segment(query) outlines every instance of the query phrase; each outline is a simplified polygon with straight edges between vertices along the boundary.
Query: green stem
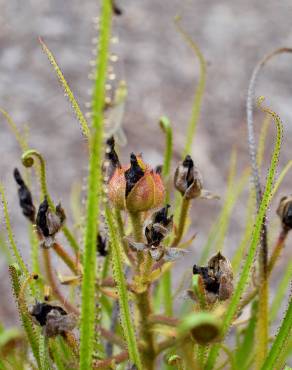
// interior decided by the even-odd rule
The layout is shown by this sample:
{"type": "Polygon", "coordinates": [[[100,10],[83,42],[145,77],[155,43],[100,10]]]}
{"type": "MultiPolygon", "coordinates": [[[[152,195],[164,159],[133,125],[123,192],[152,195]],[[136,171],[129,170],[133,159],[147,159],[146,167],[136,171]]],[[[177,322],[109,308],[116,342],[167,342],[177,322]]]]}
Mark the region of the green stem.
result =
{"type": "MultiPolygon", "coordinates": [[[[266,184],[265,188],[257,215],[250,245],[250,248],[248,253],[237,285],[224,318],[222,332],[222,336],[225,336],[231,324],[238,307],[238,304],[244,291],[245,286],[249,278],[250,270],[253,264],[254,258],[256,253],[262,230],[262,226],[265,216],[268,207],[271,199],[271,192],[273,188],[273,184],[280,152],[282,136],[282,124],[280,118],[273,112],[267,108],[261,108],[273,117],[277,127],[277,135],[272,156],[270,167],[268,172],[266,184]]],[[[217,343],[212,348],[209,354],[206,366],[206,370],[213,369],[220,347],[217,343]]]]}
{"type": "Polygon", "coordinates": [[[177,228],[173,242],[171,244],[172,247],[176,247],[180,242],[183,236],[185,228],[187,218],[188,214],[191,204],[191,200],[187,199],[184,196],[182,200],[180,214],[177,228]]]}
{"type": "MultiPolygon", "coordinates": [[[[141,354],[141,358],[144,369],[150,370],[154,370],[155,349],[154,344],[154,338],[148,318],[152,313],[152,311],[149,294],[149,287],[148,284],[145,291],[141,293],[136,293],[136,302],[139,313],[139,320],[140,334],[141,338],[145,343],[146,345],[141,354]]],[[[137,268],[139,272],[142,276],[142,281],[147,283],[148,274],[151,269],[152,263],[151,257],[148,253],[145,260],[143,251],[137,251],[137,268]],[[144,272],[142,270],[144,264],[144,272]]],[[[129,212],[133,230],[133,234],[136,242],[143,242],[143,228],[142,213],[133,213],[129,212]]]]}
{"type": "Polygon", "coordinates": [[[183,157],[189,153],[190,153],[193,140],[196,130],[198,119],[199,119],[202,102],[203,95],[205,90],[206,78],[206,63],[202,54],[199,48],[182,28],[179,23],[179,18],[176,18],[176,25],[178,30],[181,34],[185,40],[190,46],[198,58],[200,66],[200,73],[199,82],[197,88],[196,88],[193,102],[192,111],[191,117],[189,122],[186,137],[186,142],[183,154],[183,157]]]}
{"type": "MultiPolygon", "coordinates": [[[[136,242],[142,242],[144,241],[143,234],[143,224],[142,215],[144,215],[140,212],[129,212],[129,216],[131,221],[133,235],[136,242]]],[[[142,251],[137,251],[137,272],[141,273],[141,270],[144,259],[144,252],[142,251]]]]}
{"type": "Polygon", "coordinates": [[[261,369],[264,370],[272,370],[281,368],[277,364],[277,360],[278,360],[284,347],[291,336],[292,328],[292,299],[290,295],[290,300],[289,305],[282,323],[274,342],[264,363],[261,369]]]}
{"type": "MultiPolygon", "coordinates": [[[[42,155],[37,151],[33,149],[30,149],[23,153],[22,158],[22,162],[25,167],[29,168],[34,165],[34,157],[37,158],[40,164],[40,174],[39,172],[42,197],[42,199],[46,197],[49,205],[52,211],[55,211],[55,207],[51,197],[50,197],[47,186],[46,173],[46,164],[44,159],[42,155]]],[[[68,228],[64,225],[62,228],[63,232],[69,243],[75,252],[78,252],[79,248],[78,244],[74,237],[68,228]]]]}
{"type": "Polygon", "coordinates": [[[139,370],[142,370],[141,362],[139,353],[133,324],[130,312],[129,301],[125,276],[124,277],[124,273],[121,249],[121,245],[119,242],[116,232],[116,226],[111,212],[109,207],[107,205],[106,210],[106,219],[109,229],[110,239],[112,248],[111,253],[112,260],[113,264],[113,271],[118,290],[120,307],[121,309],[121,320],[124,333],[128,346],[130,358],[139,370]]]}
{"type": "Polygon", "coordinates": [[[29,275],[28,270],[19,252],[13,236],[13,233],[9,215],[7,202],[2,184],[0,182],[0,192],[2,200],[4,213],[5,222],[9,241],[12,250],[16,260],[22,271],[27,277],[29,275]]]}
{"type": "Polygon", "coordinates": [[[101,198],[103,181],[102,176],[102,163],[103,143],[104,121],[103,113],[105,97],[105,86],[107,73],[112,17],[112,6],[110,0],[103,0],[101,6],[100,31],[98,50],[98,55],[95,86],[94,87],[92,103],[92,125],[93,125],[89,143],[89,164],[88,185],[87,208],[87,217],[84,242],[84,254],[83,258],[84,264],[84,271],[82,283],[82,302],[81,315],[80,338],[80,370],[86,370],[91,368],[94,349],[95,331],[95,293],[96,271],[96,242],[100,209],[99,207],[101,198]]]}

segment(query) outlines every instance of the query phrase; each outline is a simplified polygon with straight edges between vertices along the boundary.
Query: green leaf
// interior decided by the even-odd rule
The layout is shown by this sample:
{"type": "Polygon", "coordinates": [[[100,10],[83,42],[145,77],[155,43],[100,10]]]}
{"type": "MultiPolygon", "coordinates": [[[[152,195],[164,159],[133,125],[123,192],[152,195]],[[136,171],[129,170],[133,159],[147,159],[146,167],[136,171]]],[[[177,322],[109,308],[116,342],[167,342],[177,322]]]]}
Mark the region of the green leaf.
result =
{"type": "Polygon", "coordinates": [[[255,335],[255,331],[257,318],[257,308],[258,304],[257,301],[254,301],[252,307],[251,312],[251,316],[249,320],[248,324],[244,331],[244,335],[241,344],[237,350],[235,354],[235,361],[238,367],[243,370],[247,368],[246,367],[253,352],[255,335]]]}
{"type": "Polygon", "coordinates": [[[106,220],[108,225],[111,244],[112,265],[114,276],[117,286],[119,297],[121,320],[125,338],[127,342],[130,360],[137,366],[139,370],[143,369],[142,368],[139,352],[136,339],[134,326],[132,321],[130,309],[129,304],[129,299],[127,289],[126,282],[124,274],[122,256],[122,249],[119,241],[117,237],[117,226],[115,225],[113,216],[111,210],[107,205],[106,210],[106,220]]]}
{"type": "Polygon", "coordinates": [[[100,206],[100,201],[103,183],[101,168],[102,163],[103,135],[104,128],[103,123],[103,113],[105,93],[105,86],[107,71],[110,39],[112,8],[110,0],[103,0],[102,5],[100,25],[100,35],[98,53],[97,69],[96,74],[97,78],[95,82],[92,105],[93,112],[93,130],[90,139],[89,147],[90,151],[88,182],[87,211],[87,215],[85,232],[83,264],[84,270],[82,284],[82,299],[81,316],[80,339],[80,370],[87,370],[91,368],[92,358],[94,350],[93,346],[95,337],[95,301],[96,267],[96,242],[98,226],[97,221],[99,217],[100,206]]]}
{"type": "MultiPolygon", "coordinates": [[[[222,336],[226,335],[235,314],[242,295],[249,278],[250,271],[254,260],[261,234],[262,224],[271,199],[271,192],[273,188],[273,184],[278,162],[282,137],[282,124],[280,118],[273,112],[267,108],[263,108],[264,111],[272,116],[276,124],[277,130],[277,134],[272,156],[270,167],[268,172],[265,190],[263,194],[259,209],[257,214],[251,242],[249,250],[239,278],[239,280],[224,318],[224,322],[222,332],[222,336]]],[[[219,345],[214,345],[210,351],[206,367],[206,370],[210,370],[213,369],[220,347],[219,345]]]]}
{"type": "Polygon", "coordinates": [[[269,319],[271,323],[276,317],[279,310],[281,306],[281,304],[289,288],[292,278],[292,261],[290,261],[278,286],[276,290],[276,293],[273,301],[270,308],[269,313],[269,319]]]}
{"type": "Polygon", "coordinates": [[[64,91],[70,102],[78,120],[80,124],[82,132],[85,137],[89,137],[90,133],[89,129],[88,124],[75,98],[73,93],[70,88],[61,70],[56,61],[54,56],[47,46],[41,38],[39,38],[39,41],[41,45],[43,50],[46,54],[57,75],[59,81],[64,90],[64,91]]]}
{"type": "Polygon", "coordinates": [[[290,297],[289,305],[284,318],[272,346],[264,363],[261,370],[280,370],[282,365],[277,363],[282,351],[285,347],[292,334],[292,297],[290,297]]]}
{"type": "Polygon", "coordinates": [[[19,298],[20,288],[20,281],[19,277],[20,275],[20,271],[18,265],[14,264],[9,266],[9,272],[12,285],[13,291],[18,307],[20,318],[28,339],[31,348],[34,356],[40,369],[41,369],[41,361],[39,351],[39,338],[36,330],[33,323],[27,307],[24,302],[20,302],[19,298]]]}
{"type": "Polygon", "coordinates": [[[21,271],[27,276],[28,274],[28,270],[19,252],[16,244],[14,238],[11,224],[8,209],[8,207],[6,199],[3,185],[0,182],[0,193],[2,200],[4,215],[7,232],[10,245],[11,248],[15,257],[16,262],[17,262],[20,267],[21,271]]]}

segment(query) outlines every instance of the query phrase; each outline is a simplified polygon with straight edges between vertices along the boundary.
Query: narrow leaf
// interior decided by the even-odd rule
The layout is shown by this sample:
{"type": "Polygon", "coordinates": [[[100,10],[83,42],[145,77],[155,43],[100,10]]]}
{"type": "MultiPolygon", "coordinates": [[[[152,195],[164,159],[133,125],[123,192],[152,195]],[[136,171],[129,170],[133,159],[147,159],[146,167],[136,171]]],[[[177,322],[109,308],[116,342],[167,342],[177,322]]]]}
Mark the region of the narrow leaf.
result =
{"type": "Polygon", "coordinates": [[[89,137],[90,132],[89,129],[88,124],[75,98],[73,93],[70,88],[61,70],[56,61],[54,56],[47,46],[41,38],[39,38],[39,41],[41,45],[43,50],[46,54],[57,75],[59,81],[62,86],[67,97],[68,97],[74,111],[79,122],[80,123],[82,132],[85,137],[89,137]]]}
{"type": "Polygon", "coordinates": [[[136,365],[139,370],[143,368],[142,367],[139,353],[135,334],[135,330],[132,322],[130,309],[129,304],[129,300],[125,278],[124,274],[122,258],[122,250],[121,246],[117,237],[117,227],[114,222],[113,216],[109,208],[110,207],[106,207],[106,218],[109,229],[109,231],[112,249],[111,249],[113,268],[114,277],[117,285],[119,297],[121,316],[121,321],[128,347],[129,355],[132,362],[136,365]]]}

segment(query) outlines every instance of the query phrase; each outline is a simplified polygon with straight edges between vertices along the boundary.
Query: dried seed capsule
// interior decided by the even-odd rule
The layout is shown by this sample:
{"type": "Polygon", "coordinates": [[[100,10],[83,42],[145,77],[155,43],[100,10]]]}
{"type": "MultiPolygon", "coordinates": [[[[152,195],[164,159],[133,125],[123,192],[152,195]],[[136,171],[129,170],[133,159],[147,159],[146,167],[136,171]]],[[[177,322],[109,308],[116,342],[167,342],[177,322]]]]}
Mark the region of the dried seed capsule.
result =
{"type": "Polygon", "coordinates": [[[17,168],[15,168],[14,171],[14,177],[16,182],[19,186],[18,192],[19,202],[20,206],[25,217],[27,217],[33,224],[35,221],[35,207],[33,203],[32,196],[30,191],[23,180],[21,175],[17,168]]]}
{"type": "Polygon", "coordinates": [[[221,300],[225,300],[229,299],[233,292],[233,274],[231,265],[229,260],[223,256],[219,251],[215,256],[211,257],[208,263],[207,267],[202,267],[195,265],[193,267],[193,274],[195,275],[199,274],[203,279],[204,285],[206,292],[207,299],[209,303],[214,303],[217,299],[221,300]]]}
{"type": "Polygon", "coordinates": [[[43,239],[43,244],[41,245],[48,249],[54,242],[54,237],[57,232],[61,229],[66,218],[65,213],[63,209],[59,203],[56,208],[56,212],[54,214],[49,207],[46,197],[43,202],[40,204],[39,209],[37,214],[36,223],[38,230],[43,239]]]}
{"type": "Polygon", "coordinates": [[[40,326],[45,326],[47,321],[47,316],[49,312],[53,309],[57,310],[59,311],[61,315],[66,315],[67,313],[63,308],[59,306],[55,306],[45,303],[37,302],[33,307],[31,313],[31,314],[36,320],[40,326]]]}
{"type": "Polygon", "coordinates": [[[286,196],[282,198],[281,199],[277,210],[277,214],[278,214],[281,220],[283,229],[287,231],[291,230],[292,228],[292,195],[288,196],[286,196]]]}
{"type": "Polygon", "coordinates": [[[203,186],[203,182],[202,177],[198,169],[194,164],[192,159],[190,155],[187,155],[184,160],[180,163],[175,172],[174,181],[174,185],[177,190],[187,199],[191,199],[199,197],[201,193],[203,186]]]}
{"type": "Polygon", "coordinates": [[[35,319],[38,324],[43,327],[43,332],[45,336],[49,337],[53,337],[57,335],[63,335],[65,332],[73,330],[76,325],[77,321],[76,317],[72,314],[68,314],[62,307],[58,306],[50,305],[51,304],[37,302],[32,309],[31,314],[35,319]]]}
{"type": "Polygon", "coordinates": [[[151,216],[150,222],[146,225],[145,230],[145,235],[148,245],[154,246],[158,246],[160,243],[171,230],[173,225],[173,214],[168,218],[168,210],[171,205],[167,205],[156,212],[151,216]]]}
{"type": "Polygon", "coordinates": [[[131,161],[130,166],[119,168],[116,169],[109,183],[109,197],[114,206],[120,209],[127,209],[132,212],[141,212],[156,208],[162,204],[164,196],[164,186],[160,174],[155,172],[147,165],[142,161],[141,157],[137,156],[132,152],[130,160],[131,161]]]}

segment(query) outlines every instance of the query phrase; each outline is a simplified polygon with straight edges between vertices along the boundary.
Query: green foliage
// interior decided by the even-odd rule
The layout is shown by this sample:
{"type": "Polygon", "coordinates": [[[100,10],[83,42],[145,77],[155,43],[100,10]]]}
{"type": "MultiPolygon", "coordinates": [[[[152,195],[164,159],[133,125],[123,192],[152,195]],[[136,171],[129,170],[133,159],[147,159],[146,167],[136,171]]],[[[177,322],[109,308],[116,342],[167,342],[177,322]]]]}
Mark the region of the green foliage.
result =
{"type": "Polygon", "coordinates": [[[114,223],[114,219],[109,207],[107,205],[106,210],[106,218],[109,229],[109,233],[111,245],[111,251],[113,268],[113,272],[118,289],[120,309],[121,309],[121,320],[124,333],[127,343],[130,358],[139,370],[143,368],[142,367],[136,339],[134,326],[132,321],[129,303],[129,298],[126,285],[123,268],[123,263],[121,246],[118,240],[116,233],[116,226],[114,223]]]}
{"type": "Polygon", "coordinates": [[[54,56],[47,46],[41,38],[39,38],[43,51],[44,51],[48,58],[55,71],[59,81],[63,88],[65,93],[69,100],[80,124],[82,132],[85,137],[89,137],[90,133],[89,127],[87,122],[75,98],[73,93],[70,88],[65,78],[56,61],[54,56]]]}
{"type": "Polygon", "coordinates": [[[93,345],[95,326],[95,304],[94,299],[95,293],[96,265],[96,250],[97,226],[97,220],[99,216],[99,208],[102,189],[102,176],[101,172],[103,133],[103,113],[105,93],[105,85],[107,73],[108,58],[111,27],[111,4],[109,0],[103,0],[102,4],[99,45],[99,49],[96,74],[97,76],[94,88],[92,107],[93,118],[92,123],[92,132],[89,144],[90,152],[88,182],[87,209],[84,245],[84,271],[82,283],[82,299],[81,316],[80,339],[80,370],[86,370],[90,368],[94,349],[93,345]]]}
{"type": "Polygon", "coordinates": [[[282,368],[282,364],[278,362],[281,353],[284,349],[288,343],[288,341],[291,337],[292,331],[292,298],[290,297],[289,305],[284,318],[274,341],[266,359],[262,367],[262,370],[271,370],[278,369],[282,368]]]}

